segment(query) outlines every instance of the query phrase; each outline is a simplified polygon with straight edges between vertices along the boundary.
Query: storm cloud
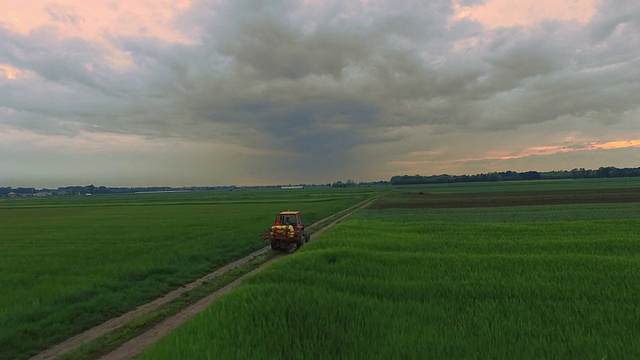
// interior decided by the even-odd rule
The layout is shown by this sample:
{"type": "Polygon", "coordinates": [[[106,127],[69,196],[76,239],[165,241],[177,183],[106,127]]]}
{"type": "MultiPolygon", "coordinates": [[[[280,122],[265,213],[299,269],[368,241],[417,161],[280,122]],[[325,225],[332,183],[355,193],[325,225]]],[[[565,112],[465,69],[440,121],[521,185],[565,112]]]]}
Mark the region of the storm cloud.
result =
{"type": "MultiPolygon", "coordinates": [[[[45,5],[50,21],[21,33],[6,23],[0,24],[0,79],[0,126],[17,134],[35,134],[21,143],[0,136],[1,161],[8,169],[16,161],[23,163],[35,155],[27,143],[53,136],[60,140],[97,139],[131,139],[129,151],[154,172],[154,181],[172,185],[226,183],[323,182],[339,179],[377,180],[404,173],[480,172],[503,170],[557,170],[570,163],[551,154],[529,150],[546,146],[568,146],[640,139],[640,6],[633,0],[599,1],[594,15],[587,22],[550,18],[534,25],[488,28],[482,21],[456,15],[459,7],[483,6],[483,1],[322,1],[245,1],[196,1],[174,13],[170,26],[183,37],[168,39],[141,26],[133,33],[101,29],[99,39],[68,35],[57,24],[80,29],[88,20],[74,6],[45,5]],[[143,155],[152,147],[154,156],[143,155]],[[193,170],[183,164],[193,162],[193,170]]],[[[577,167],[638,166],[638,146],[630,146],[621,159],[620,152],[597,156],[600,162],[590,162],[586,151],[571,159],[577,167]]],[[[112,180],[94,179],[107,173],[78,178],[78,182],[150,182],[132,166],[112,180]]],[[[109,160],[109,148],[98,150],[108,167],[124,160],[125,152],[109,160]]],[[[21,181],[19,177],[4,177],[0,181],[21,181]]]]}

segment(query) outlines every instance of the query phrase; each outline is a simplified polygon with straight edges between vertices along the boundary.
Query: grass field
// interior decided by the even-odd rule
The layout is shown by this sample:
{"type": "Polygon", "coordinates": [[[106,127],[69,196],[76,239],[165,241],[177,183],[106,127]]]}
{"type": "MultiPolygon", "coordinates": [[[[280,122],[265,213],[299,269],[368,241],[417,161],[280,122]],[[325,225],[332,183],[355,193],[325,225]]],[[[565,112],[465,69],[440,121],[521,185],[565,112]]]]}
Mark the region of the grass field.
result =
{"type": "Polygon", "coordinates": [[[483,193],[519,191],[535,191],[574,190],[589,189],[587,190],[604,189],[613,189],[636,188],[640,186],[640,178],[596,178],[594,179],[569,179],[555,180],[533,181],[509,181],[481,182],[471,183],[467,182],[438,184],[396,186],[397,191],[410,191],[417,190],[427,192],[433,194],[458,193],[483,193]]]}
{"type": "Polygon", "coordinates": [[[269,190],[152,194],[32,199],[3,199],[0,203],[0,218],[2,223],[0,276],[0,359],[26,358],[55,343],[66,339],[83,330],[131,309],[195,278],[267,245],[259,240],[259,232],[271,225],[275,213],[289,209],[302,210],[305,222],[311,223],[356,203],[373,193],[370,189],[306,189],[302,190],[269,190]]]}
{"type": "MultiPolygon", "coordinates": [[[[393,208],[363,210],[320,237],[295,254],[280,261],[248,280],[218,302],[148,350],[142,359],[414,359],[437,358],[460,359],[627,359],[640,358],[640,234],[640,202],[609,204],[571,204],[503,207],[393,208]]],[[[408,189],[403,187],[382,200],[390,203],[403,203],[408,189]]],[[[456,184],[455,190],[436,187],[440,193],[479,192],[456,184]]],[[[409,192],[429,193],[434,187],[412,187],[409,192]]],[[[520,191],[509,183],[502,191],[520,191]]],[[[640,185],[637,181],[626,181],[626,188],[640,185]]],[[[554,188],[542,191],[562,190],[550,182],[554,188]]]]}

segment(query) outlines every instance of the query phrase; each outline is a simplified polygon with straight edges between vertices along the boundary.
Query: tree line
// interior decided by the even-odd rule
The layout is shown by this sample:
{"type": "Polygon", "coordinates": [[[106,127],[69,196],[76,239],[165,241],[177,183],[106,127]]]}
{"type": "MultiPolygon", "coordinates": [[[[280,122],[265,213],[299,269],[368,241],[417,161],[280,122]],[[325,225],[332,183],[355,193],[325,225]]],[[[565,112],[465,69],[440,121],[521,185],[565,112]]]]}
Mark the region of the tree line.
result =
{"type": "Polygon", "coordinates": [[[581,168],[575,168],[571,170],[566,170],[543,172],[533,171],[519,172],[511,171],[483,173],[472,175],[450,175],[446,174],[426,176],[418,175],[397,175],[392,177],[390,181],[391,185],[430,184],[462,182],[479,182],[502,181],[537,180],[570,179],[605,178],[630,177],[640,177],[640,168],[629,168],[601,167],[597,170],[581,168]]]}

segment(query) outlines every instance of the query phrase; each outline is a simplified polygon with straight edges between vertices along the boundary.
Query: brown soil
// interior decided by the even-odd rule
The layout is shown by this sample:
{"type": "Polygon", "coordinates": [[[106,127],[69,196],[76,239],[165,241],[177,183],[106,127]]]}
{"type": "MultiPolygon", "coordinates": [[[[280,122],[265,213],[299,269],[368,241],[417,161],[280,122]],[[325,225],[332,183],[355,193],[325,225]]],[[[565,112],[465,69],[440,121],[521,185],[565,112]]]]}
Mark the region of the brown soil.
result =
{"type": "MultiPolygon", "coordinates": [[[[94,340],[126,324],[138,316],[149,312],[167,303],[188,291],[193,289],[214,278],[218,277],[231,270],[247,263],[254,258],[271,250],[269,245],[245,257],[227,265],[179,289],[173,291],[149,303],[144,305],[75,336],[34,356],[31,360],[51,359],[73,350],[84,343],[94,340]]],[[[218,298],[239,284],[246,277],[264,268],[281,257],[282,254],[271,259],[256,269],[220,289],[155,326],[149,330],[124,344],[100,359],[131,359],[139,355],[150,345],[161,338],[193,316],[202,311],[218,298]]],[[[313,237],[314,238],[349,216],[357,210],[371,204],[381,196],[376,196],[343,211],[343,215],[336,220],[314,232],[313,237]]],[[[307,228],[316,227],[328,220],[331,216],[311,225],[307,228]]]]}
{"type": "Polygon", "coordinates": [[[419,192],[405,193],[392,202],[379,201],[369,208],[373,209],[404,208],[459,208],[482,207],[517,206],[574,204],[603,203],[621,203],[640,202],[640,188],[628,188],[626,189],[598,189],[543,191],[509,192],[485,193],[453,194],[431,194],[419,192]]]}

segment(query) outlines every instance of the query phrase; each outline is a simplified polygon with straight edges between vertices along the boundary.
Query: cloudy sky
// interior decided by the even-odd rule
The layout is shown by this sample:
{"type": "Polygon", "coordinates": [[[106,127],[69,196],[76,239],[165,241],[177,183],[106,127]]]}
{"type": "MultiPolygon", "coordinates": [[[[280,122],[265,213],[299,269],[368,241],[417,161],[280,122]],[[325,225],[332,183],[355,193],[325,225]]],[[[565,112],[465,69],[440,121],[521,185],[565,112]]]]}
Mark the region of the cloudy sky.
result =
{"type": "Polygon", "coordinates": [[[170,0],[84,1],[4,0],[0,17],[0,186],[50,187],[91,184],[113,186],[321,183],[339,180],[388,180],[393,174],[468,174],[482,172],[640,166],[640,2],[636,0],[444,0],[423,1],[371,0],[170,0]]]}

